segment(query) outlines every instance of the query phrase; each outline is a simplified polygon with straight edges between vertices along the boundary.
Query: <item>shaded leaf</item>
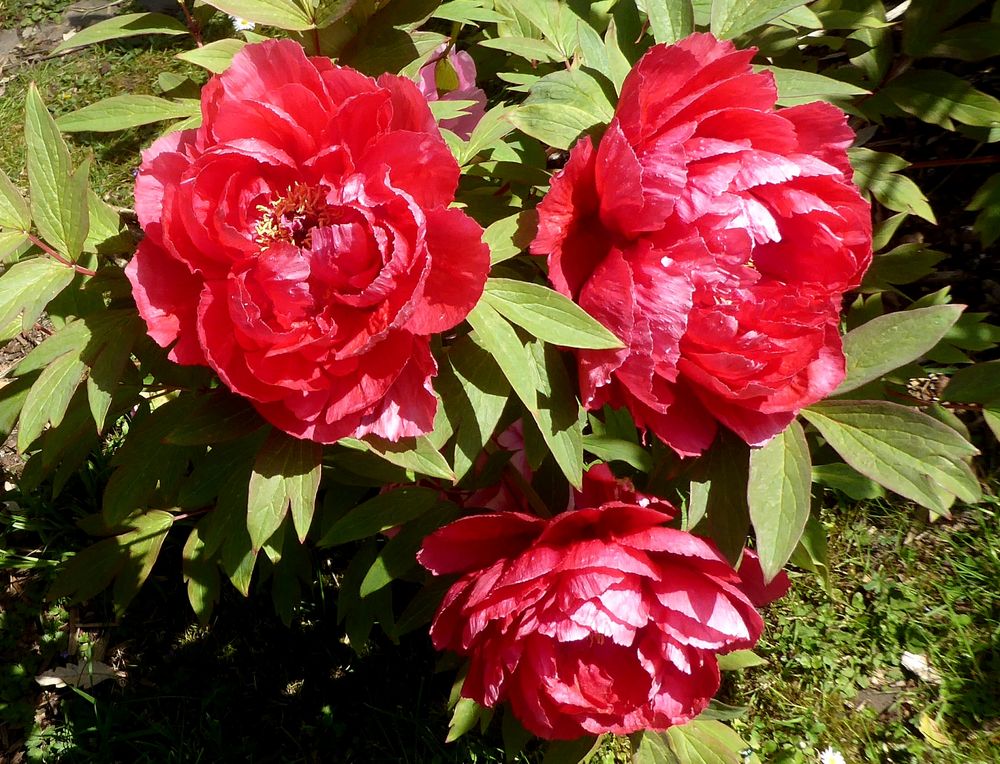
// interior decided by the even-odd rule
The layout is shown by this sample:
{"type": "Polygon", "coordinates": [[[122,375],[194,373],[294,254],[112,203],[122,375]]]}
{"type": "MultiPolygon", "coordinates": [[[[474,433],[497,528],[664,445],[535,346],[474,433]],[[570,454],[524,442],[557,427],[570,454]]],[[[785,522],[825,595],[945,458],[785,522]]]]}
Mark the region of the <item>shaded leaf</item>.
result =
{"type": "Polygon", "coordinates": [[[357,506],[338,521],[325,533],[318,543],[321,548],[363,539],[410,521],[428,511],[438,503],[439,499],[438,493],[431,489],[419,487],[406,487],[385,492],[357,506]]]}
{"type": "Polygon", "coordinates": [[[277,530],[290,510],[300,542],[304,540],[312,520],[321,474],[322,445],[316,442],[295,438],[274,428],[256,455],[249,485],[247,516],[247,526],[253,549],[258,550],[277,530]]]}

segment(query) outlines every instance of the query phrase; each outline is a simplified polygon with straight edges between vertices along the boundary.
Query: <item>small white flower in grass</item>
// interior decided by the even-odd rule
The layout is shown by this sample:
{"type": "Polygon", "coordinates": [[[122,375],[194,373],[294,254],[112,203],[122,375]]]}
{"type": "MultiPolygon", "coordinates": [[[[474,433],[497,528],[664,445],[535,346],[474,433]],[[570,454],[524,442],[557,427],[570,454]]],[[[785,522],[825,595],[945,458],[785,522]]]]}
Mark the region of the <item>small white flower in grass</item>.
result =
{"type": "Polygon", "coordinates": [[[844,756],[838,751],[831,747],[828,747],[820,753],[819,758],[820,764],[846,764],[844,756]]]}
{"type": "Polygon", "coordinates": [[[245,31],[253,31],[255,28],[255,22],[242,18],[234,16],[230,16],[234,30],[238,32],[245,31]]]}

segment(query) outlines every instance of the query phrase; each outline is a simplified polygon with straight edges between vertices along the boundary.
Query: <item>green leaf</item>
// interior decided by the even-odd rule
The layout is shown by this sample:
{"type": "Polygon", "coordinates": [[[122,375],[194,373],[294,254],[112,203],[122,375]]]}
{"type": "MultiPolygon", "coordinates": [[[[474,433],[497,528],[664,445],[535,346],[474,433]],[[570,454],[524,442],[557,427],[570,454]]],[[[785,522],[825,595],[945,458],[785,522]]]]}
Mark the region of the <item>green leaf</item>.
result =
{"type": "Polygon", "coordinates": [[[545,754],[541,764],[588,764],[601,745],[604,736],[586,736],[575,740],[558,740],[548,742],[545,748],[545,754]]]}
{"type": "Polygon", "coordinates": [[[938,513],[946,512],[949,504],[948,496],[954,495],[968,503],[979,502],[981,491],[978,480],[965,460],[979,452],[952,429],[918,410],[894,403],[870,401],[827,401],[805,409],[802,414],[852,468],[887,488],[938,513]]]}
{"type": "Polygon", "coordinates": [[[469,698],[459,698],[455,706],[452,716],[449,722],[449,731],[445,742],[450,743],[455,741],[471,730],[479,723],[481,715],[490,711],[469,698]]]}
{"type": "Polygon", "coordinates": [[[226,70],[231,63],[234,56],[246,45],[244,41],[232,38],[228,38],[209,43],[203,46],[180,52],[174,56],[181,60],[197,65],[217,74],[226,70]]]}
{"type": "Polygon", "coordinates": [[[742,670],[749,668],[768,664],[767,660],[757,655],[750,650],[739,650],[723,655],[719,655],[717,659],[720,669],[724,671],[742,670]]]}
{"type": "Polygon", "coordinates": [[[731,39],[753,30],[792,9],[806,4],[810,0],[714,0],[712,3],[710,29],[715,36],[721,39],[731,39]]]}
{"type": "Polygon", "coordinates": [[[523,104],[512,112],[510,119],[521,131],[549,145],[562,149],[569,149],[580,135],[600,125],[609,123],[615,111],[599,81],[582,69],[568,71],[558,71],[544,76],[532,86],[528,97],[523,104]]]}
{"type": "Polygon", "coordinates": [[[820,521],[814,515],[810,515],[800,543],[792,557],[792,562],[797,566],[816,573],[820,579],[829,596],[833,597],[833,592],[828,561],[828,550],[826,530],[820,521]]]}
{"type": "Polygon", "coordinates": [[[965,61],[977,61],[1000,55],[1000,23],[993,22],[976,22],[962,25],[948,31],[939,37],[927,55],[931,57],[953,58],[965,61]]]}
{"type": "Polygon", "coordinates": [[[455,474],[439,451],[425,435],[414,438],[404,438],[397,442],[391,442],[371,435],[363,440],[351,438],[342,438],[338,444],[358,450],[367,451],[380,457],[390,463],[419,474],[451,481],[456,481],[455,474]]]}
{"type": "Polygon", "coordinates": [[[324,547],[348,543],[369,537],[410,521],[428,511],[440,501],[438,492],[428,488],[418,487],[407,487],[384,492],[354,508],[332,526],[318,542],[318,546],[324,547]]]}
{"type": "Polygon", "coordinates": [[[690,0],[645,0],[644,6],[656,42],[670,44],[674,43],[694,32],[694,11],[690,0]]]}
{"type": "Polygon", "coordinates": [[[87,368],[77,353],[71,351],[61,356],[44,369],[32,387],[24,403],[19,420],[17,444],[18,451],[24,453],[49,423],[54,427],[62,421],[74,392],[83,380],[87,368]]]}
{"type": "Polygon", "coordinates": [[[459,161],[460,165],[464,166],[468,164],[481,152],[491,149],[504,137],[513,130],[513,125],[507,118],[513,108],[503,104],[499,104],[485,113],[476,125],[467,142],[463,145],[459,161]]]}
{"type": "Polygon", "coordinates": [[[304,31],[314,27],[312,16],[298,3],[292,0],[206,0],[207,4],[227,14],[260,24],[271,26],[290,31],[304,31]]]}
{"type": "Polygon", "coordinates": [[[876,255],[864,277],[862,290],[886,290],[892,285],[899,285],[912,283],[933,273],[935,265],[945,258],[948,254],[925,248],[922,244],[910,243],[901,245],[888,252],[876,255]]]}
{"type": "Polygon", "coordinates": [[[983,362],[959,370],[952,375],[941,394],[942,400],[961,403],[977,403],[986,404],[1000,401],[1000,359],[995,361],[983,362]]]}
{"type": "Polygon", "coordinates": [[[757,551],[766,583],[772,580],[784,566],[796,547],[810,513],[811,460],[808,446],[802,427],[794,420],[786,429],[761,448],[751,450],[747,493],[749,512],[757,542],[757,551]]]}
{"type": "Polygon", "coordinates": [[[572,301],[550,288],[533,283],[502,278],[489,278],[486,284],[483,299],[506,319],[546,342],[566,347],[592,349],[616,349],[624,346],[611,332],[572,301]]]}
{"type": "Polygon", "coordinates": [[[460,480],[472,467],[497,427],[512,389],[491,355],[466,337],[451,346],[434,385],[441,397],[443,410],[451,423],[455,434],[454,472],[460,480]]]}
{"type": "Polygon", "coordinates": [[[223,443],[243,437],[261,428],[264,424],[260,416],[244,398],[231,394],[223,389],[195,397],[182,418],[178,418],[176,422],[163,438],[163,442],[175,445],[202,445],[223,443]]]}
{"type": "Polygon", "coordinates": [[[494,39],[481,40],[478,44],[483,47],[499,50],[516,55],[529,61],[550,62],[555,62],[562,59],[562,55],[559,50],[547,41],[522,37],[511,36],[494,39]]]}
{"type": "Polygon", "coordinates": [[[855,85],[811,72],[794,69],[786,69],[770,66],[757,67],[758,71],[770,71],[774,77],[778,92],[778,104],[782,106],[791,106],[804,104],[819,100],[837,102],[846,98],[869,94],[869,91],[855,85]]]}
{"type": "Polygon", "coordinates": [[[960,305],[945,305],[896,312],[875,318],[851,331],[844,338],[844,350],[847,361],[847,376],[832,395],[842,395],[880,377],[889,372],[921,357],[936,346],[958,320],[965,307],[960,305]]]}
{"type": "Polygon", "coordinates": [[[26,232],[30,229],[31,220],[28,205],[19,191],[4,172],[0,169],[0,228],[26,232]]]}
{"type": "Polygon", "coordinates": [[[536,210],[525,210],[497,221],[486,228],[482,240],[489,246],[491,255],[491,266],[516,256],[529,247],[537,232],[538,216],[536,210]]]}
{"type": "Polygon", "coordinates": [[[322,447],[319,443],[292,437],[278,430],[273,430],[256,455],[249,485],[247,516],[247,526],[253,549],[258,550],[275,533],[290,510],[300,542],[305,540],[312,519],[321,473],[322,447]]]}
{"type": "Polygon", "coordinates": [[[17,263],[5,270],[0,280],[0,340],[7,341],[22,331],[29,331],[50,301],[72,282],[75,273],[72,269],[46,257],[39,257],[17,263]]]}
{"type": "Polygon", "coordinates": [[[812,467],[812,482],[838,490],[855,500],[875,499],[884,497],[885,493],[883,488],[877,483],[861,474],[848,465],[841,463],[824,464],[812,467]]]}
{"type": "Polygon", "coordinates": [[[974,229],[979,236],[984,246],[989,247],[1000,238],[1000,172],[990,177],[977,191],[968,206],[967,210],[980,212],[974,224],[974,229]]]}
{"type": "Polygon", "coordinates": [[[650,473],[655,465],[652,455],[638,444],[631,441],[588,434],[583,436],[583,446],[584,450],[595,455],[603,461],[620,461],[628,464],[641,472],[650,473]]]}
{"type": "Polygon", "coordinates": [[[402,577],[417,566],[416,554],[426,536],[456,518],[459,513],[459,507],[448,502],[439,502],[433,507],[402,526],[380,551],[361,583],[359,591],[362,598],[367,597],[389,584],[393,580],[402,577]]]}
{"type": "Polygon", "coordinates": [[[886,85],[880,92],[903,111],[929,123],[954,131],[956,122],[971,126],[1000,127],[1000,100],[973,87],[967,80],[944,71],[925,69],[910,69],[886,85]]]}
{"type": "Polygon", "coordinates": [[[9,261],[17,259],[28,242],[28,235],[17,231],[0,231],[0,263],[5,263],[9,261]]]}
{"type": "Polygon", "coordinates": [[[482,7],[480,0],[451,0],[444,3],[435,10],[432,17],[448,21],[453,21],[465,24],[472,22],[500,22],[508,20],[508,17],[495,11],[482,7]]]}
{"type": "Polygon", "coordinates": [[[89,226],[87,202],[87,166],[86,161],[74,174],[68,149],[54,121],[46,109],[33,82],[27,94],[25,112],[25,133],[32,216],[42,238],[71,260],[75,260],[81,254],[89,226]]]}
{"type": "Polygon", "coordinates": [[[205,544],[198,531],[203,521],[193,527],[182,551],[182,577],[186,585],[189,602],[201,625],[207,625],[215,604],[219,601],[221,584],[218,565],[215,559],[205,553],[205,544]]]}
{"type": "Polygon", "coordinates": [[[79,31],[69,39],[61,43],[52,51],[52,55],[74,48],[110,40],[150,34],[179,35],[188,33],[188,29],[178,19],[159,13],[135,13],[124,15],[98,22],[79,31]]]}
{"type": "Polygon", "coordinates": [[[984,418],[995,438],[1000,439],[1000,406],[990,408],[984,408],[983,413],[984,418]]]}
{"type": "Polygon", "coordinates": [[[728,432],[720,431],[715,441],[696,469],[695,478],[691,485],[689,508],[688,531],[698,526],[700,534],[709,536],[733,565],[740,559],[750,525],[747,488],[749,480],[750,449],[742,440],[728,432]]]}
{"type": "Polygon", "coordinates": [[[484,300],[466,318],[477,334],[477,342],[492,355],[533,418],[558,465],[573,486],[580,488],[582,479],[583,460],[582,453],[582,433],[578,414],[579,408],[562,361],[555,349],[538,342],[523,343],[511,325],[484,300]]]}
{"type": "Polygon", "coordinates": [[[895,173],[899,170],[908,167],[909,163],[895,155],[862,148],[848,149],[849,158],[855,171],[853,180],[860,188],[873,194],[878,201],[890,210],[915,214],[934,224],[938,223],[927,199],[916,184],[908,178],[895,173]]]}
{"type": "Polygon", "coordinates": [[[750,748],[730,727],[717,720],[696,719],[686,724],[672,727],[661,733],[646,731],[632,737],[633,764],[761,764],[755,755],[744,757],[744,752],[750,748]]]}
{"type": "Polygon", "coordinates": [[[84,245],[84,252],[104,254],[126,254],[134,251],[134,241],[122,221],[118,210],[96,195],[92,190],[88,190],[88,199],[89,229],[84,245]]]}
{"type": "Polygon", "coordinates": [[[91,131],[98,132],[115,132],[129,128],[171,119],[189,117],[200,113],[200,103],[194,99],[170,100],[150,95],[123,95],[110,97],[59,117],[56,121],[58,128],[65,132],[91,131]]]}
{"type": "Polygon", "coordinates": [[[125,321],[117,322],[120,331],[112,338],[107,336],[100,338],[105,341],[96,353],[87,352],[83,357],[90,369],[86,382],[89,406],[98,432],[103,432],[107,416],[112,404],[113,396],[131,356],[132,347],[143,333],[145,327],[136,315],[130,313],[125,316],[125,321]]]}

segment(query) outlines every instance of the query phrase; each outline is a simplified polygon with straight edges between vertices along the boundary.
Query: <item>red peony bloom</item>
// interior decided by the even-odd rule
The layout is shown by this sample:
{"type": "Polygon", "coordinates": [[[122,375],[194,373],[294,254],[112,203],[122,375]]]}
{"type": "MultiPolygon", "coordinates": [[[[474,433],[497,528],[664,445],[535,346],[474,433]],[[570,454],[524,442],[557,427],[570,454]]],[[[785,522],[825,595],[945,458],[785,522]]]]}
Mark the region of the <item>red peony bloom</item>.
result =
{"type": "Polygon", "coordinates": [[[753,73],[749,64],[755,50],[740,50],[707,34],[695,34],[675,45],[653,47],[626,78],[615,116],[596,147],[589,137],[579,141],[539,207],[540,225],[531,251],[548,255],[551,282],[621,338],[628,347],[615,351],[577,351],[583,399],[587,407],[626,406],[638,424],[649,428],[681,455],[699,454],[711,444],[719,421],[752,445],[760,445],[787,426],[799,410],[831,393],[845,376],[838,322],[842,293],[858,284],[871,259],[870,208],[853,186],[845,149],[854,139],[841,111],[823,102],[775,110],[776,90],[770,73],[753,73]]]}
{"type": "Polygon", "coordinates": [[[589,497],[604,503],[563,513],[550,520],[512,512],[471,516],[456,521],[427,537],[417,559],[434,574],[463,574],[446,595],[430,631],[437,649],[449,649],[469,657],[469,670],[461,694],[489,707],[507,699],[524,728],[546,739],[569,739],[606,732],[624,734],[643,729],[661,730],[692,719],[704,709],[721,684],[716,654],[752,647],[760,636],[763,623],[741,586],[740,577],[708,541],[662,525],[671,518],[669,504],[637,494],[627,485],[615,484],[608,473],[577,497],[577,504],[589,497]]]}
{"type": "Polygon", "coordinates": [[[245,46],[225,73],[213,78],[202,91],[202,127],[166,135],[145,152],[136,184],[136,211],[146,235],[126,272],[151,337],[178,363],[210,366],[230,389],[249,399],[268,421],[295,436],[326,442],[371,433],[393,440],[430,431],[437,403],[430,382],[436,371],[427,336],[456,326],[476,303],[484,287],[490,260],[480,226],[459,209],[451,209],[460,169],[442,139],[423,96],[411,81],[389,74],[372,79],[322,58],[308,59],[299,45],[287,40],[245,46]]]}

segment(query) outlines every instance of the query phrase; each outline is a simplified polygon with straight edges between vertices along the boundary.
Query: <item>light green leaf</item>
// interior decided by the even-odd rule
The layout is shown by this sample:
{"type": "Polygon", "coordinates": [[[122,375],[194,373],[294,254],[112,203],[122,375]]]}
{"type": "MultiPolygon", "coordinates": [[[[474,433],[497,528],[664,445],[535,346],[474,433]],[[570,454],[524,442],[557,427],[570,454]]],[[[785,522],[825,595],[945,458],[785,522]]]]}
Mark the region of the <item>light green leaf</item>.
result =
{"type": "Polygon", "coordinates": [[[977,454],[977,450],[954,430],[918,410],[894,403],[871,401],[826,401],[803,410],[802,414],[852,468],[889,489],[938,513],[946,511],[950,502],[947,497],[952,494],[968,503],[975,503],[980,499],[981,491],[978,480],[965,460],[977,454]]]}
{"type": "Polygon", "coordinates": [[[865,95],[870,92],[855,85],[811,72],[793,69],[786,69],[770,66],[757,67],[758,71],[769,71],[774,77],[778,92],[778,104],[782,106],[793,106],[820,100],[835,102],[858,95],[865,95]]]}
{"type": "Polygon", "coordinates": [[[4,263],[17,257],[28,242],[28,235],[19,231],[0,231],[0,263],[4,263]]]}
{"type": "Polygon", "coordinates": [[[214,607],[220,596],[220,580],[218,564],[213,558],[204,553],[205,545],[199,534],[200,523],[193,527],[182,551],[182,575],[186,586],[189,601],[202,626],[207,625],[214,607]]]}
{"type": "Polygon", "coordinates": [[[858,500],[881,498],[885,495],[884,489],[877,483],[861,474],[847,464],[839,463],[824,464],[812,467],[812,478],[813,482],[841,491],[853,499],[858,500]]]}
{"type": "Polygon", "coordinates": [[[724,671],[741,670],[762,665],[766,665],[768,661],[749,650],[738,650],[718,657],[719,668],[724,671]]]}
{"type": "Polygon", "coordinates": [[[25,110],[25,133],[32,216],[42,238],[71,260],[76,260],[82,251],[89,227],[87,200],[87,163],[82,164],[74,174],[68,149],[33,82],[27,94],[25,110]]]}
{"type": "Polygon", "coordinates": [[[277,530],[290,510],[300,542],[305,540],[312,519],[321,473],[322,445],[315,442],[292,437],[274,429],[256,455],[249,485],[247,516],[247,526],[253,549],[258,550],[277,530]]]}
{"type": "Polygon", "coordinates": [[[751,450],[747,494],[749,511],[757,542],[757,550],[766,583],[772,580],[784,566],[797,546],[810,512],[811,460],[808,446],[802,427],[794,420],[786,429],[761,448],[751,450]]]}
{"type": "Polygon", "coordinates": [[[588,434],[583,437],[583,449],[607,462],[614,461],[622,461],[640,471],[650,473],[655,465],[652,455],[637,443],[631,441],[588,434]]]}
{"type": "Polygon", "coordinates": [[[694,12],[690,0],[645,0],[644,5],[656,43],[672,44],[694,32],[694,12]]]}
{"type": "Polygon", "coordinates": [[[22,331],[27,331],[32,327],[48,303],[73,280],[74,270],[46,257],[39,257],[17,263],[5,270],[0,280],[0,330],[0,339],[6,341],[22,331]]]}
{"type": "Polygon", "coordinates": [[[473,106],[476,102],[472,100],[442,100],[428,102],[431,112],[435,119],[439,122],[443,120],[453,119],[467,114],[469,107],[473,106]]]}
{"type": "Polygon", "coordinates": [[[489,278],[482,299],[508,320],[546,342],[566,347],[592,349],[615,349],[623,347],[622,343],[607,329],[572,301],[552,289],[532,283],[502,278],[489,278]]]}
{"type": "Polygon", "coordinates": [[[717,720],[696,719],[686,724],[672,727],[661,733],[646,731],[633,736],[633,764],[761,764],[756,755],[744,756],[749,747],[730,727],[717,720]]]}
{"type": "Polygon", "coordinates": [[[715,36],[721,39],[731,39],[753,30],[792,9],[806,4],[810,0],[712,0],[710,29],[715,36]]]}
{"type": "Polygon", "coordinates": [[[483,237],[483,242],[490,246],[491,266],[516,256],[527,249],[537,233],[538,217],[536,210],[523,210],[523,211],[497,221],[486,228],[483,237]]]}
{"type": "Polygon", "coordinates": [[[612,81],[613,75],[610,66],[607,47],[595,29],[584,21],[579,20],[577,33],[582,64],[602,74],[612,81]]]}
{"type": "Polygon", "coordinates": [[[934,224],[937,222],[927,199],[916,184],[909,178],[896,174],[897,171],[908,167],[909,163],[895,155],[863,148],[854,148],[847,151],[855,172],[853,179],[855,184],[874,195],[879,202],[891,210],[915,214],[934,224]]]}
{"type": "Polygon", "coordinates": [[[467,142],[463,145],[459,163],[464,166],[470,163],[479,153],[492,148],[505,136],[513,130],[513,124],[506,118],[513,108],[503,104],[499,104],[486,112],[476,125],[467,142]]]}
{"type": "Polygon", "coordinates": [[[232,38],[228,38],[209,43],[201,47],[181,52],[174,56],[179,59],[204,68],[213,73],[220,73],[226,70],[231,63],[234,56],[246,45],[244,41],[232,38]]]}
{"type": "Polygon", "coordinates": [[[71,398],[84,377],[86,366],[80,358],[77,352],[70,351],[58,358],[44,369],[32,387],[24,403],[19,420],[17,446],[19,452],[23,453],[42,432],[47,424],[57,426],[63,419],[71,398]]]}
{"type": "Polygon", "coordinates": [[[472,699],[461,697],[456,704],[451,718],[449,722],[449,730],[445,743],[452,743],[474,728],[479,722],[482,713],[491,713],[472,699]]]}
{"type": "Polygon", "coordinates": [[[323,536],[317,544],[321,547],[325,547],[357,541],[385,531],[410,521],[428,511],[440,501],[438,491],[421,487],[406,487],[393,490],[388,490],[354,508],[336,522],[323,536]]]}
{"type": "Polygon", "coordinates": [[[1000,405],[992,408],[984,408],[983,413],[984,418],[995,438],[1000,439],[1000,405]]]}
{"type": "Polygon", "coordinates": [[[919,358],[936,346],[958,320],[965,306],[957,305],[945,305],[895,312],[875,318],[851,331],[844,338],[844,350],[847,361],[847,376],[832,395],[842,395],[880,377],[889,372],[919,358]]]}
{"type": "Polygon", "coordinates": [[[507,21],[508,17],[502,14],[484,7],[480,0],[452,0],[444,3],[435,10],[432,17],[448,21],[453,21],[465,24],[472,22],[481,22],[490,23],[507,21]]]}
{"type": "Polygon", "coordinates": [[[522,37],[501,37],[503,38],[481,40],[478,44],[483,47],[499,50],[516,55],[529,61],[550,62],[555,62],[563,59],[560,51],[547,41],[522,37]]]}
{"type": "Polygon", "coordinates": [[[99,197],[90,189],[87,196],[88,200],[89,224],[87,237],[84,244],[84,251],[92,253],[102,253],[122,254],[133,251],[134,245],[133,240],[127,235],[125,227],[117,210],[99,197]]]}
{"type": "Polygon", "coordinates": [[[115,132],[129,128],[153,123],[165,120],[190,117],[200,112],[200,103],[195,99],[170,100],[150,95],[124,95],[111,97],[61,116],[56,121],[57,126],[64,132],[90,131],[99,132],[115,132]]]}
{"type": "Polygon", "coordinates": [[[19,191],[4,172],[0,169],[0,228],[24,232],[29,230],[31,221],[28,205],[19,191]]]}
{"type": "Polygon", "coordinates": [[[967,80],[944,71],[928,69],[910,69],[886,85],[880,92],[902,110],[922,120],[951,130],[955,129],[954,122],[981,127],[1000,127],[1000,100],[973,87],[967,80]]]}
{"type": "Polygon", "coordinates": [[[455,481],[455,474],[444,458],[425,435],[414,438],[405,438],[395,443],[368,435],[366,439],[343,438],[338,442],[343,446],[373,453],[390,463],[421,475],[455,481]]]}
{"type": "Polygon", "coordinates": [[[525,346],[511,325],[484,300],[466,317],[476,333],[476,341],[492,355],[535,421],[554,458],[573,486],[581,487],[583,465],[582,448],[582,434],[578,414],[579,406],[571,389],[565,369],[556,351],[536,341],[525,346]]]}
{"type": "Polygon", "coordinates": [[[53,55],[74,48],[105,41],[149,34],[178,35],[188,33],[188,29],[178,19],[159,13],[136,13],[119,16],[102,21],[87,27],[60,44],[52,51],[53,55]]]}
{"type": "Polygon", "coordinates": [[[260,24],[271,26],[290,31],[304,31],[314,27],[313,18],[300,4],[292,0],[205,0],[207,4],[227,14],[260,24]]]}
{"type": "Polygon", "coordinates": [[[608,123],[614,115],[614,109],[608,96],[597,79],[581,69],[558,71],[544,76],[533,85],[525,102],[510,115],[511,121],[523,132],[549,145],[568,150],[580,135],[599,125],[608,123]]]}

